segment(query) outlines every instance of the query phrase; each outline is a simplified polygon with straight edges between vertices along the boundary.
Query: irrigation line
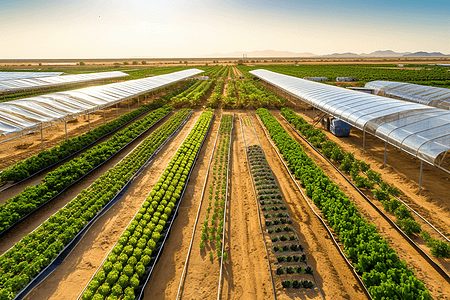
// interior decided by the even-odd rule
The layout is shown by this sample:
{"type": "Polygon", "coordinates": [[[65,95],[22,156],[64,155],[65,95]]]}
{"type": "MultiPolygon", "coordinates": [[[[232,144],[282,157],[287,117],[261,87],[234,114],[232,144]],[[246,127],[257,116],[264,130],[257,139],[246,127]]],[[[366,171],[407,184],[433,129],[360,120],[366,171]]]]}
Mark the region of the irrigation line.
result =
{"type": "MultiPolygon", "coordinates": [[[[230,158],[232,139],[232,134],[234,126],[234,114],[233,112],[231,123],[231,128],[229,138],[228,160],[227,165],[227,179],[226,186],[225,201],[224,218],[223,216],[224,221],[223,226],[223,237],[221,253],[220,273],[219,278],[219,284],[217,300],[220,300],[221,289],[221,285],[223,268],[223,257],[225,241],[226,216],[227,209],[228,193],[229,171],[230,162],[230,158]]],[[[219,128],[220,130],[220,125],[219,128]]]]}
{"type": "Polygon", "coordinates": [[[292,181],[296,185],[302,196],[304,200],[310,208],[311,210],[323,225],[327,231],[335,246],[349,267],[352,272],[354,276],[360,284],[364,292],[369,299],[373,299],[370,294],[359,275],[357,273],[354,267],[345,255],[337,242],[331,231],[325,222],[319,214],[315,210],[308,200],[306,195],[303,192],[303,191],[291,173],[283,158],[279,152],[277,148],[273,143],[271,139],[269,134],[267,133],[265,128],[258,116],[256,116],[269,142],[272,146],[274,150],[277,154],[281,162],[284,166],[292,181]]]}
{"type": "Polygon", "coordinates": [[[202,191],[201,198],[198,208],[197,214],[193,229],[192,235],[188,252],[186,258],[183,270],[178,288],[176,299],[179,299],[181,288],[184,282],[185,274],[190,256],[194,239],[196,228],[198,222],[200,211],[203,201],[209,174],[211,164],[215,149],[217,141],[219,135],[220,125],[217,131],[216,137],[210,159],[208,165],[204,183],[202,191]]]}
{"type": "MultiPolygon", "coordinates": [[[[258,137],[256,133],[256,130],[253,123],[251,119],[250,120],[254,131],[260,145],[261,151],[264,157],[265,158],[271,174],[272,174],[272,176],[276,181],[276,178],[272,170],[269,165],[264,152],[261,145],[258,137]]],[[[311,274],[313,277],[317,288],[323,300],[325,300],[325,298],[318,284],[318,282],[314,274],[315,273],[311,274]]],[[[294,233],[297,238],[297,242],[301,240],[299,239],[296,231],[294,229],[294,233]]],[[[287,210],[286,211],[288,218],[292,221],[287,210]]],[[[303,249],[302,252],[302,253],[306,255],[306,254],[303,249]]],[[[306,265],[309,266],[309,265],[306,261],[306,265]]],[[[286,207],[286,202],[285,205],[286,207]]],[[[299,244],[300,246],[300,241],[299,244]]],[[[277,184],[278,186],[278,183],[277,184]]],[[[278,187],[279,189],[279,186],[278,187]]]]}
{"type": "Polygon", "coordinates": [[[286,119],[284,119],[288,124],[297,134],[304,141],[323,158],[353,187],[386,221],[416,250],[449,284],[450,282],[450,275],[439,265],[421,248],[392,220],[372,201],[341,171],[327,158],[315,147],[308,141],[296,130],[292,126],[286,119]]]}
{"type": "MultiPolygon", "coordinates": [[[[271,265],[270,258],[267,246],[264,235],[260,213],[260,204],[258,200],[256,195],[257,195],[253,180],[252,181],[252,185],[258,209],[258,215],[260,227],[263,241],[265,246],[268,263],[269,267],[269,271],[270,273],[274,299],[277,300],[275,289],[275,287],[271,265]]],[[[242,123],[241,115],[239,115],[239,118],[241,127],[241,131],[244,143],[246,156],[248,164],[248,169],[250,178],[252,178],[249,163],[250,162],[247,151],[247,146],[245,140],[242,123]]],[[[259,143],[259,140],[255,131],[255,134],[259,143]]],[[[250,121],[252,120],[249,117],[250,121]]]]}
{"type": "MultiPolygon", "coordinates": [[[[96,221],[104,215],[125,193],[134,180],[151,162],[156,155],[161,149],[185,124],[191,115],[190,112],[185,118],[185,119],[177,128],[154,152],[149,158],[146,163],[144,163],[130,179],[104,207],[85,225],[65,247],[61,251],[53,261],[52,261],[21,290],[15,296],[14,300],[22,299],[33,290],[54,271],[55,271],[64,260],[73,250],[96,221]]],[[[130,153],[139,147],[141,143],[130,152],[130,153]]],[[[42,226],[40,225],[31,232],[33,232],[42,226]]],[[[117,166],[125,157],[114,166],[117,166]]],[[[66,207],[69,202],[62,208],[66,207]]]]}

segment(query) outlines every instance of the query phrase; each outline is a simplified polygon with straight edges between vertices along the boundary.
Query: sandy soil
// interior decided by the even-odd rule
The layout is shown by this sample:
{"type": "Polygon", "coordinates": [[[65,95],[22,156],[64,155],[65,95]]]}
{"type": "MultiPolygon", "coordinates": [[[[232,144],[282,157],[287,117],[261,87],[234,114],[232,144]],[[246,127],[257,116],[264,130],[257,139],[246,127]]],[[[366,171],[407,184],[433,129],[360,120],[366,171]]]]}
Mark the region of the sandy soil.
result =
{"type": "Polygon", "coordinates": [[[167,144],[163,148],[153,161],[132,184],[123,197],[103,216],[95,223],[71,253],[56,271],[45,280],[31,293],[25,299],[75,299],[80,294],[117,240],[130,222],[174,154],[197,120],[200,113],[198,111],[193,114],[180,132],[167,144]]]}
{"type": "Polygon", "coordinates": [[[161,120],[158,124],[129,145],[109,161],[77,183],[52,201],[34,213],[33,216],[26,219],[13,228],[13,229],[0,239],[0,255],[6,251],[16,243],[20,241],[24,236],[32,231],[39,226],[46,220],[79,194],[81,190],[88,187],[103,174],[120,161],[146,138],[166,121],[173,113],[161,120]]]}
{"type": "Polygon", "coordinates": [[[357,206],[363,216],[376,225],[381,236],[387,239],[392,248],[394,248],[398,254],[399,258],[406,261],[409,267],[414,268],[417,277],[424,282],[433,297],[438,297],[444,295],[450,295],[450,286],[425,260],[394,228],[369,204],[354,189],[344,178],[321,157],[296,135],[294,131],[286,124],[286,121],[282,120],[278,114],[277,117],[279,121],[290,135],[302,145],[307,153],[324,171],[333,181],[339,185],[342,191],[346,193],[349,197],[357,206]]]}
{"type": "MultiPolygon", "coordinates": [[[[41,145],[41,139],[40,132],[37,132],[9,141],[0,144],[0,171],[11,165],[19,161],[38,153],[42,150],[41,145]],[[9,150],[14,148],[14,151],[9,150]]],[[[132,99],[119,104],[118,109],[114,106],[106,109],[104,118],[103,110],[90,114],[90,128],[93,129],[107,122],[112,120],[125,113],[129,112],[128,104],[130,104],[131,110],[138,108],[137,100],[132,99]]],[[[64,122],[56,125],[43,129],[43,139],[44,149],[48,150],[52,147],[58,144],[65,139],[65,129],[64,122]]],[[[86,132],[89,130],[89,125],[88,116],[82,116],[67,123],[67,127],[68,139],[86,132]]],[[[150,103],[155,99],[169,92],[168,90],[156,93],[155,95],[150,95],[145,98],[140,96],[140,105],[150,103]]]]}

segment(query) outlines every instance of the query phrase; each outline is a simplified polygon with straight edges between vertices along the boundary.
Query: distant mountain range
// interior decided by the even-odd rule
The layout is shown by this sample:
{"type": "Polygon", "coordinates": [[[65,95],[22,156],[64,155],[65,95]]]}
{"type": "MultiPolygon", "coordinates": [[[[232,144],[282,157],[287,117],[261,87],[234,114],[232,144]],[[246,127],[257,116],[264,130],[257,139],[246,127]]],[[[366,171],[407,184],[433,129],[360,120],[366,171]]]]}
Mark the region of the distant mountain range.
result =
{"type": "Polygon", "coordinates": [[[440,52],[426,52],[422,51],[413,53],[409,52],[398,53],[391,50],[380,50],[367,54],[363,53],[359,54],[353,53],[336,53],[324,55],[320,56],[310,52],[297,53],[288,51],[266,50],[256,51],[249,52],[241,51],[237,51],[230,53],[222,54],[224,53],[215,53],[207,55],[203,55],[202,57],[214,58],[225,57],[243,57],[244,54],[249,58],[276,57],[289,57],[296,58],[294,57],[310,58],[314,57],[335,58],[367,58],[371,57],[378,58],[405,57],[450,57],[450,55],[447,55],[440,52]]]}

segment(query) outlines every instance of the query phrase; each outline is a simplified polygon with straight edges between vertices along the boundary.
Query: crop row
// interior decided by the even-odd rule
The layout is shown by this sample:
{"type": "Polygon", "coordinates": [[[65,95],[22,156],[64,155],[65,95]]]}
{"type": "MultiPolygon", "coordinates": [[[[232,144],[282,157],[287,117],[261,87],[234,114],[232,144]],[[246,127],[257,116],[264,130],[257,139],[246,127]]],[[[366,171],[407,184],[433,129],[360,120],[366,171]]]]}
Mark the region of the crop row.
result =
{"type": "Polygon", "coordinates": [[[153,103],[141,106],[141,107],[125,114],[88,132],[64,141],[50,149],[42,151],[38,154],[34,155],[27,159],[16,163],[3,171],[0,175],[0,182],[11,181],[16,182],[20,181],[69,157],[97,141],[107,135],[123,126],[132,120],[156,107],[161,106],[167,103],[169,99],[187,89],[193,83],[188,83],[180,87],[154,101],[153,103]]]}
{"type": "Polygon", "coordinates": [[[214,83],[215,83],[215,78],[214,80],[210,80],[200,81],[189,89],[187,90],[183,93],[176,96],[172,98],[173,103],[177,106],[188,105],[193,105],[191,106],[199,105],[200,103],[201,98],[206,95],[206,94],[214,83]]]}
{"type": "Polygon", "coordinates": [[[187,137],[169,163],[167,167],[143,203],[140,209],[121,236],[101,267],[101,271],[94,275],[82,296],[82,300],[119,299],[135,299],[135,293],[148,266],[152,260],[152,255],[161,239],[168,224],[166,222],[173,212],[175,206],[179,202],[190,171],[193,167],[195,158],[201,147],[202,142],[206,134],[213,115],[213,111],[204,111],[187,137]]]}
{"type": "MultiPolygon", "coordinates": [[[[232,127],[233,115],[222,115],[218,135],[219,142],[214,154],[214,161],[212,173],[212,183],[209,185],[208,196],[209,203],[205,213],[205,221],[201,230],[202,232],[201,236],[200,249],[207,248],[213,251],[215,242],[217,256],[219,260],[222,255],[221,251],[223,242],[223,238],[225,201],[227,196],[228,172],[228,161],[232,127]]],[[[224,261],[227,256],[226,251],[223,254],[224,261]]],[[[210,250],[210,258],[213,258],[213,252],[210,250]]]]}
{"type": "MultiPolygon", "coordinates": [[[[297,260],[297,264],[303,264],[303,266],[288,266],[289,270],[297,270],[300,272],[285,273],[286,266],[278,265],[276,275],[289,274],[297,274],[306,273],[299,271],[307,269],[309,274],[312,274],[312,268],[307,263],[305,254],[301,245],[293,228],[289,226],[284,225],[293,223],[289,217],[285,206],[277,183],[268,164],[261,147],[257,145],[252,145],[247,148],[247,153],[249,160],[250,171],[255,185],[257,196],[262,208],[266,208],[273,203],[265,203],[264,199],[278,199],[276,205],[283,205],[281,206],[271,206],[279,208],[276,213],[265,213],[268,210],[264,210],[265,225],[272,242],[272,252],[276,254],[287,251],[295,254],[300,251],[300,255],[295,255],[305,259],[297,260]],[[275,235],[283,230],[288,235],[275,235]]],[[[311,280],[307,280],[312,284],[307,286],[311,289],[314,285],[311,280]]],[[[282,264],[283,260],[277,263],[282,264]]]]}
{"type": "Polygon", "coordinates": [[[409,235],[420,234],[435,257],[450,257],[450,244],[438,239],[432,238],[427,231],[421,229],[421,225],[415,221],[409,209],[397,199],[392,197],[398,197],[401,193],[398,188],[385,182],[381,179],[381,174],[371,169],[369,164],[354,158],[353,153],[344,151],[338,144],[329,140],[321,129],[315,129],[304,119],[288,108],[282,108],[281,112],[288,122],[300,131],[311,144],[322,152],[327,159],[332,159],[335,163],[339,164],[339,169],[349,174],[357,187],[363,189],[371,189],[375,200],[380,201],[386,211],[391,212],[397,218],[396,222],[399,227],[409,235]]]}
{"type": "Polygon", "coordinates": [[[399,259],[396,253],[378,233],[375,225],[369,223],[359,212],[355,204],[340,190],[338,185],[328,178],[324,173],[305,152],[303,148],[290,136],[268,110],[260,108],[257,112],[275,144],[287,162],[290,170],[305,188],[306,194],[322,212],[323,216],[338,235],[344,247],[344,253],[353,263],[357,272],[361,275],[365,285],[374,299],[394,299],[401,295],[405,299],[432,299],[424,284],[414,275],[414,271],[408,268],[406,262],[399,259]]]}
{"type": "Polygon", "coordinates": [[[30,280],[45,268],[76,235],[101,209],[113,199],[118,192],[148,160],[159,146],[181,125],[191,111],[185,109],[178,112],[146,139],[117,165],[106,172],[88,188],[84,190],[74,199],[52,216],[34,231],[26,236],[0,257],[0,300],[12,299],[18,291],[24,288],[30,280]]]}
{"type": "Polygon", "coordinates": [[[48,173],[42,180],[42,183],[27,188],[19,194],[7,200],[4,204],[0,205],[0,231],[4,231],[9,227],[45,202],[49,200],[89,172],[112,157],[125,146],[148,129],[151,126],[160,120],[174,108],[169,106],[165,106],[152,112],[144,118],[135,122],[126,128],[114,134],[111,138],[104,142],[91,148],[82,154],[80,158],[73,159],[63,164],[53,171],[48,173]]]}
{"type": "MultiPolygon", "coordinates": [[[[279,107],[284,106],[286,100],[280,97],[259,83],[251,79],[247,79],[243,81],[242,80],[243,86],[238,85],[239,94],[243,105],[250,105],[257,108],[260,107],[270,107],[268,106],[279,107]]],[[[246,78],[252,78],[253,76],[249,74],[251,76],[246,78]]]]}
{"type": "Polygon", "coordinates": [[[226,95],[223,99],[223,107],[226,108],[230,108],[234,107],[237,103],[237,98],[235,90],[235,84],[233,80],[229,80],[228,83],[227,87],[227,91],[226,95]]]}
{"type": "Polygon", "coordinates": [[[217,108],[223,96],[222,94],[223,92],[224,80],[222,79],[218,79],[215,87],[213,93],[209,100],[207,102],[207,106],[211,108],[217,108]]]}

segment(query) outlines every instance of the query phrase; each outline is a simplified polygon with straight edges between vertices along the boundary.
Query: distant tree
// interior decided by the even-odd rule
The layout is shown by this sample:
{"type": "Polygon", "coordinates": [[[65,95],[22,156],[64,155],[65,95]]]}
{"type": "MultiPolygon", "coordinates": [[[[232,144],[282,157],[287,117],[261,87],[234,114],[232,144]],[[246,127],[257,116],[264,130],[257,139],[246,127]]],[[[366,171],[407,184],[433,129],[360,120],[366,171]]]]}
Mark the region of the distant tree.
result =
{"type": "Polygon", "coordinates": [[[139,63],[137,61],[133,61],[132,63],[133,65],[137,65],[139,63]]]}
{"type": "Polygon", "coordinates": [[[243,65],[243,60],[241,59],[239,60],[238,61],[238,65],[243,65]]]}
{"type": "Polygon", "coordinates": [[[146,61],[142,61],[141,63],[142,65],[146,65],[146,61]]]}
{"type": "Polygon", "coordinates": [[[125,62],[122,63],[125,65],[129,65],[129,63],[125,61],[125,62]]]}
{"type": "Polygon", "coordinates": [[[84,62],[80,62],[79,64],[80,66],[84,66],[86,64],[84,62]]]}

